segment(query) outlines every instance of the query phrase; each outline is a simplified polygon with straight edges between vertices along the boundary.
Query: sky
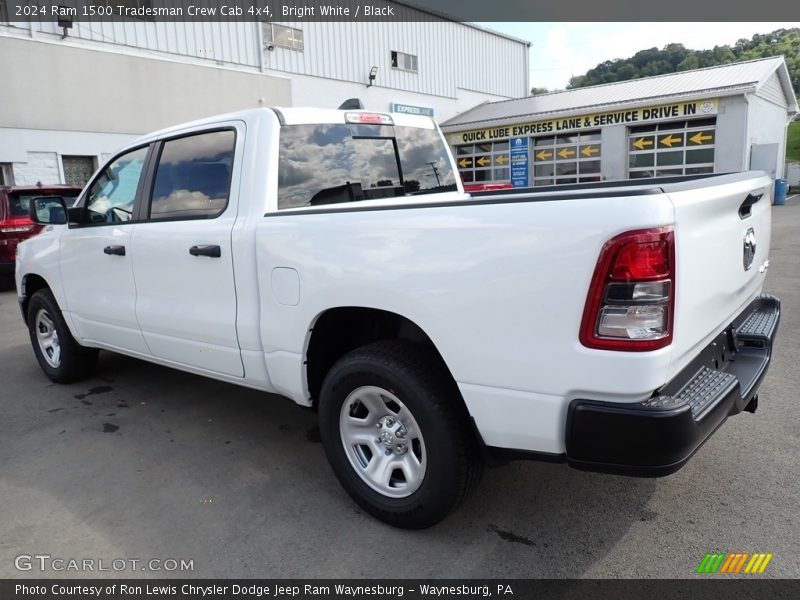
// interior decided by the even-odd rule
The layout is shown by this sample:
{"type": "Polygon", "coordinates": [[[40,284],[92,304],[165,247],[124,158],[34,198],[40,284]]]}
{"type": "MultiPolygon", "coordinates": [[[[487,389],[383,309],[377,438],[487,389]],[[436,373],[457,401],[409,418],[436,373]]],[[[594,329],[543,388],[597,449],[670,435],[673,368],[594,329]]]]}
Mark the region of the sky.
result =
{"type": "Polygon", "coordinates": [[[663,48],[667,43],[682,43],[688,48],[698,50],[712,48],[716,45],[732,45],[740,38],[750,38],[757,33],[764,34],[780,28],[799,27],[800,23],[663,23],[516,23],[479,23],[487,27],[531,42],[530,69],[530,86],[553,90],[565,88],[571,76],[582,74],[602,61],[629,57],[640,50],[653,47],[663,48]]]}

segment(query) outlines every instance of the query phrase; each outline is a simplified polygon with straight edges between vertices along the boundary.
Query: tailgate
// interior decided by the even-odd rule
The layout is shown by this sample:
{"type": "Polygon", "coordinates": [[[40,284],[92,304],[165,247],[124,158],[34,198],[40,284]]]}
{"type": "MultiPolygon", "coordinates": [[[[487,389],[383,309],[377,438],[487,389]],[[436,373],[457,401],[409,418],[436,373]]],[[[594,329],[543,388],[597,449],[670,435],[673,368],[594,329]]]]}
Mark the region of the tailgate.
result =
{"type": "Polygon", "coordinates": [[[752,172],[715,177],[703,180],[664,186],[674,206],[675,215],[676,269],[677,273],[675,316],[671,361],[668,380],[684,367],[761,292],[768,262],[771,228],[772,179],[760,172],[752,172]]]}

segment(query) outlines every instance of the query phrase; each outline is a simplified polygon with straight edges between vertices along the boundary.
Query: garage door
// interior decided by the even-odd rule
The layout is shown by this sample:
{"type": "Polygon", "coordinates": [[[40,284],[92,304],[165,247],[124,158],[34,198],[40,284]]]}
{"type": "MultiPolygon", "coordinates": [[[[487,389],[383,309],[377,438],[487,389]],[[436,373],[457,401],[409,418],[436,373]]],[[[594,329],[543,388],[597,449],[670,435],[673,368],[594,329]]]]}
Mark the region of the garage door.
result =
{"type": "Polygon", "coordinates": [[[628,144],[629,152],[629,179],[659,176],[687,175],[713,172],[715,151],[715,119],[663,123],[629,128],[628,144]]]}
{"type": "Polygon", "coordinates": [[[509,153],[509,141],[462,145],[456,147],[456,160],[463,183],[483,182],[510,182],[509,153]]]}
{"type": "Polygon", "coordinates": [[[533,138],[534,186],[566,184],[584,182],[601,181],[601,148],[599,131],[589,131],[579,133],[533,138]]]}

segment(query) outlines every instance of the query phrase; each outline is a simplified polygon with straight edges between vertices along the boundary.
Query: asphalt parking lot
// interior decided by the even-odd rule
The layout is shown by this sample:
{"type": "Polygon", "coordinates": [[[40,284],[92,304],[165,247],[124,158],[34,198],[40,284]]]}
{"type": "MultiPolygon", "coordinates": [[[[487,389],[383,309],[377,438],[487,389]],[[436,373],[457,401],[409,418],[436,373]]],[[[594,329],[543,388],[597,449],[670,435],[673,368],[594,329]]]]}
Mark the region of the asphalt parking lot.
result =
{"type": "Polygon", "coordinates": [[[775,553],[764,577],[800,577],[800,434],[797,393],[800,383],[800,199],[794,198],[784,207],[774,207],[771,267],[766,288],[783,299],[782,322],[771,370],[761,390],[759,411],[730,419],[680,472],[663,479],[637,479],[578,472],[562,465],[520,462],[488,470],[478,491],[445,522],[429,530],[414,532],[393,529],[362,513],[339,486],[327,464],[315,428],[315,415],[283,399],[103,352],[93,379],[73,385],[54,385],[44,376],[34,359],[13,291],[0,293],[0,577],[86,576],[92,573],[18,571],[14,559],[21,554],[45,554],[61,558],[194,560],[192,573],[122,571],[123,576],[270,577],[691,577],[704,554],[713,550],[775,553]]]}

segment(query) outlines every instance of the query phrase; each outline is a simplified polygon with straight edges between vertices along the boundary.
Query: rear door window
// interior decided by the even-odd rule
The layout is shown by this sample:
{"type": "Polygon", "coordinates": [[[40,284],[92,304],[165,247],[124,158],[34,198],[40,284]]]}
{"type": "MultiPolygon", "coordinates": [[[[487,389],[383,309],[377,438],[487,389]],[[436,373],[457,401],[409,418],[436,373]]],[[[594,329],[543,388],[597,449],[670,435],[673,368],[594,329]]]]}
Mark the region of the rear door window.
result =
{"type": "Polygon", "coordinates": [[[232,129],[197,134],[165,141],[163,145],[155,175],[149,216],[151,220],[213,218],[221,214],[227,206],[230,193],[231,174],[235,148],[235,133],[232,129]]]}

